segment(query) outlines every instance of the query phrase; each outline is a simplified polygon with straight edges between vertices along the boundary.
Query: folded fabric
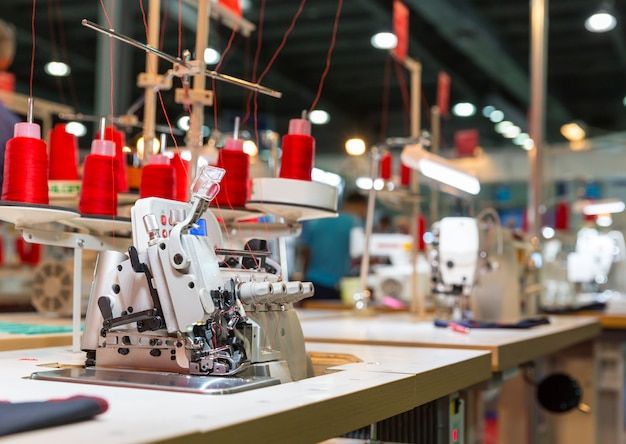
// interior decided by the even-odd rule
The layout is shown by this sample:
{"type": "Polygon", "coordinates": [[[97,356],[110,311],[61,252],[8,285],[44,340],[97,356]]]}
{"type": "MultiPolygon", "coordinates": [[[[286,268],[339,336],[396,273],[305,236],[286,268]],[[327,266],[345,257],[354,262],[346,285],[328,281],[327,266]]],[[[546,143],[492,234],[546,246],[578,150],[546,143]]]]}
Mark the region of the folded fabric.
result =
{"type": "Polygon", "coordinates": [[[105,412],[108,408],[108,402],[100,397],[82,396],[75,396],[63,399],[55,399],[46,401],[13,403],[0,401],[0,436],[78,422],[92,418],[97,415],[105,412]]]}
{"type": "MultiPolygon", "coordinates": [[[[476,329],[493,329],[497,328],[504,329],[528,329],[540,325],[545,325],[551,323],[548,317],[536,317],[534,318],[527,318],[514,323],[492,322],[473,320],[454,321],[454,323],[467,328],[476,329]]],[[[441,320],[436,319],[434,322],[434,326],[444,328],[448,327],[449,321],[441,320]]]]}

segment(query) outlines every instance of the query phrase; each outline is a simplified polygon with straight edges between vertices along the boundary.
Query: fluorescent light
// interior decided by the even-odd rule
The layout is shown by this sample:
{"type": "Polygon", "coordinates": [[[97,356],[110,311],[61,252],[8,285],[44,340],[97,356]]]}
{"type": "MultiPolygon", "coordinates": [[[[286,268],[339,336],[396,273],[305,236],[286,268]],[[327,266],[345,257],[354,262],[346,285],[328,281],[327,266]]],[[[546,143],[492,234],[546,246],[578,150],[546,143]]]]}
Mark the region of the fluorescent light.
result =
{"type": "Polygon", "coordinates": [[[490,115],[489,116],[489,120],[490,118],[491,122],[496,123],[501,122],[504,118],[504,114],[502,111],[495,109],[497,110],[492,111],[490,115]]]}
{"type": "Polygon", "coordinates": [[[258,148],[255,142],[251,140],[245,140],[243,143],[243,151],[247,154],[252,157],[256,156],[258,153],[258,148]]]}
{"type": "Polygon", "coordinates": [[[493,106],[490,105],[483,107],[482,112],[483,116],[487,118],[489,118],[494,111],[496,111],[496,108],[493,106]]]}
{"type": "Polygon", "coordinates": [[[318,182],[325,183],[332,186],[339,187],[343,180],[341,176],[337,174],[330,172],[317,168],[313,168],[311,174],[312,180],[318,182]]]}
{"type": "Polygon", "coordinates": [[[204,62],[208,65],[213,65],[217,64],[220,60],[221,56],[219,52],[218,51],[210,47],[205,49],[204,54],[204,62]]]}
{"type": "Polygon", "coordinates": [[[435,155],[424,150],[418,145],[407,145],[402,152],[401,159],[403,164],[420,171],[424,176],[444,184],[476,196],[480,191],[480,183],[476,177],[457,168],[441,156],[435,155]]]}
{"type": "Polygon", "coordinates": [[[502,134],[505,138],[513,139],[519,135],[521,134],[521,130],[518,126],[514,125],[507,127],[502,134]]]}
{"type": "Polygon", "coordinates": [[[603,227],[609,227],[611,226],[613,221],[611,215],[609,214],[602,214],[604,215],[599,215],[597,216],[595,221],[598,226],[603,227]]]}
{"type": "Polygon", "coordinates": [[[452,109],[453,114],[460,117],[466,117],[473,116],[476,111],[476,107],[472,103],[466,102],[461,102],[454,105],[452,109]]]}
{"type": "Polygon", "coordinates": [[[80,137],[84,136],[87,132],[87,129],[85,125],[79,122],[73,121],[69,122],[65,125],[65,127],[66,131],[71,134],[75,135],[76,137],[80,137]]]}
{"type": "Polygon", "coordinates": [[[600,33],[609,31],[615,28],[617,22],[615,16],[606,11],[600,11],[593,14],[586,19],[585,23],[585,27],[588,31],[596,33],[600,33]]]}
{"type": "Polygon", "coordinates": [[[384,180],[380,179],[375,179],[373,182],[372,179],[368,177],[358,177],[355,182],[357,187],[364,190],[369,190],[372,188],[372,184],[374,185],[374,189],[378,191],[382,190],[384,187],[384,180]]]}
{"type": "Polygon", "coordinates": [[[66,77],[71,73],[71,69],[69,65],[63,62],[54,61],[50,61],[44,65],[44,69],[46,73],[52,76],[61,77],[66,77]]]}
{"type": "Polygon", "coordinates": [[[626,208],[626,204],[622,201],[618,200],[606,200],[602,201],[598,201],[590,202],[582,208],[585,215],[598,215],[619,213],[623,212],[626,208]]]}
{"type": "Polygon", "coordinates": [[[508,128],[513,126],[513,123],[509,121],[501,121],[495,125],[495,131],[501,134],[504,134],[507,130],[508,128]]]}
{"type": "Polygon", "coordinates": [[[586,135],[585,129],[581,125],[576,122],[571,122],[565,124],[561,126],[560,131],[564,138],[571,142],[579,142],[585,139],[586,135]]]}
{"type": "Polygon", "coordinates": [[[184,131],[188,131],[190,127],[190,117],[188,116],[181,116],[177,121],[177,127],[184,131]]]}
{"type": "Polygon", "coordinates": [[[364,140],[359,138],[353,138],[345,141],[345,146],[346,152],[350,155],[355,156],[359,156],[364,154],[366,150],[366,146],[364,140]]]}
{"type": "Polygon", "coordinates": [[[329,113],[323,110],[314,110],[309,113],[309,119],[312,124],[321,125],[328,123],[330,121],[330,117],[329,113]]]}
{"type": "Polygon", "coordinates": [[[395,48],[397,44],[397,39],[396,35],[390,32],[379,32],[371,37],[370,41],[372,46],[377,49],[382,49],[387,50],[395,48]]]}
{"type": "Polygon", "coordinates": [[[542,228],[542,234],[545,239],[550,239],[554,237],[555,235],[555,230],[551,227],[550,227],[547,226],[542,228]]]}

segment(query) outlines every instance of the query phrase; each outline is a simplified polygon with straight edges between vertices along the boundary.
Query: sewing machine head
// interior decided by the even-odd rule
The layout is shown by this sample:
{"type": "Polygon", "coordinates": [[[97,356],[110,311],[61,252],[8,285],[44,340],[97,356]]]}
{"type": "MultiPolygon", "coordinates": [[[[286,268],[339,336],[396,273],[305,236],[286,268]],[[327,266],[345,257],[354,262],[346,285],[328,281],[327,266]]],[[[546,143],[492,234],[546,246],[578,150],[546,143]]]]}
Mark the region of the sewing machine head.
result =
{"type": "Polygon", "coordinates": [[[101,368],[118,368],[213,376],[269,375],[282,381],[296,380],[307,376],[307,362],[300,325],[291,304],[313,295],[313,285],[306,282],[290,282],[283,279],[279,265],[271,260],[267,250],[254,251],[248,242],[246,249],[225,249],[219,222],[208,209],[210,201],[217,194],[224,171],[214,167],[205,167],[192,186],[192,199],[190,204],[154,198],[139,199],[132,210],[133,244],[126,254],[111,251],[100,254],[91,291],[82,346],[88,357],[88,364],[101,368]]]}

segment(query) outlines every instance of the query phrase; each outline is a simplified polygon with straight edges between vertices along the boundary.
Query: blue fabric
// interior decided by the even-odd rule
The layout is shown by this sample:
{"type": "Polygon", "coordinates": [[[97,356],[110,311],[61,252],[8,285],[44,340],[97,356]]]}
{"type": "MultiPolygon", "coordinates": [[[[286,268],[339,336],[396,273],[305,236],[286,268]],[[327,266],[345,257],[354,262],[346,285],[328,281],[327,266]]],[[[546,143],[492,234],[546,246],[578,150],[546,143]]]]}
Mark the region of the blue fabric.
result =
{"type": "Polygon", "coordinates": [[[4,168],[5,145],[8,140],[13,137],[14,125],[20,121],[17,116],[10,111],[0,102],[0,191],[2,187],[4,168]]]}
{"type": "Polygon", "coordinates": [[[350,233],[352,228],[359,225],[357,218],[348,214],[342,213],[336,218],[328,218],[311,221],[304,223],[303,230],[300,239],[300,243],[306,245],[310,251],[308,265],[305,275],[306,280],[329,287],[336,287],[342,277],[348,274],[350,267],[350,233]]]}

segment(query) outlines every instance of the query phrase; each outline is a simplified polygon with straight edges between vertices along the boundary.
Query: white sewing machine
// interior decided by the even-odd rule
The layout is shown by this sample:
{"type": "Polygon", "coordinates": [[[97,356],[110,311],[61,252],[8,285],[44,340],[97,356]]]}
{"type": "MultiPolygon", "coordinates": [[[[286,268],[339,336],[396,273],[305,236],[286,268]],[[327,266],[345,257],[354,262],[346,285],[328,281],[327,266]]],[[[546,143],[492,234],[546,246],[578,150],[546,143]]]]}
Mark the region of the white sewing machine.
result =
{"type": "Polygon", "coordinates": [[[291,304],[314,294],[311,282],[292,282],[284,280],[279,265],[269,260],[267,251],[225,249],[219,222],[207,208],[217,193],[224,170],[206,166],[193,183],[191,204],[153,198],[138,200],[132,211],[133,243],[126,254],[114,251],[101,253],[97,264],[86,319],[81,348],[87,353],[87,368],[36,373],[35,378],[216,393],[230,392],[301,379],[308,375],[308,365],[301,328],[291,304]]]}
{"type": "MultiPolygon", "coordinates": [[[[374,263],[371,267],[371,272],[368,276],[368,287],[373,288],[373,295],[375,300],[382,302],[384,297],[390,297],[407,303],[411,302],[411,293],[410,282],[412,270],[411,261],[411,248],[413,240],[412,236],[406,234],[392,233],[375,233],[370,236],[369,244],[370,256],[374,259],[383,259],[386,263],[374,263]]],[[[362,257],[365,247],[365,237],[364,230],[358,226],[351,230],[350,237],[350,254],[352,258],[362,257]]],[[[421,253],[418,257],[418,290],[424,294],[428,293],[430,275],[428,263],[421,253]]]]}
{"type": "Polygon", "coordinates": [[[464,319],[474,319],[485,321],[514,322],[522,317],[534,314],[535,306],[530,302],[535,297],[536,287],[529,281],[533,274],[529,272],[526,256],[519,253],[522,242],[513,238],[512,232],[503,229],[497,223],[493,230],[489,224],[485,230],[479,219],[464,217],[448,217],[441,220],[433,229],[435,236],[434,248],[431,252],[432,276],[432,290],[437,305],[438,316],[457,320],[464,319]],[[494,241],[491,237],[496,237],[496,248],[490,248],[494,241]]]}

